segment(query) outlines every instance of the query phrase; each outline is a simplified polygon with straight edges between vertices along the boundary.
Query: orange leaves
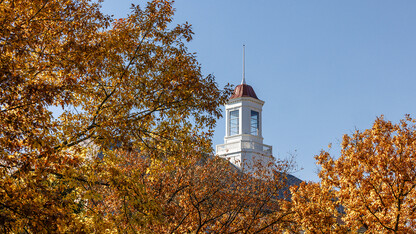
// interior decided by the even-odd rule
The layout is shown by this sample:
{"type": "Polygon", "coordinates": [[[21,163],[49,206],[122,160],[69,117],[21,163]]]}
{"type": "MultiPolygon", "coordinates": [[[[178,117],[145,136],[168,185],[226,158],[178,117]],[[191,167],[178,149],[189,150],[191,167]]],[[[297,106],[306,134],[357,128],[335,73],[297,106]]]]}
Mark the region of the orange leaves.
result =
{"type": "Polygon", "coordinates": [[[217,117],[221,115],[219,106],[226,101],[229,90],[220,90],[211,76],[203,77],[194,54],[187,51],[184,41],[192,39],[192,28],[187,24],[169,28],[174,12],[171,1],[150,1],[145,8],[133,7],[130,15],[126,19],[114,20],[99,11],[99,4],[88,0],[72,1],[44,0],[21,0],[0,2],[0,39],[0,170],[1,174],[0,187],[5,189],[0,191],[0,224],[10,232],[75,232],[80,231],[115,230],[118,223],[108,217],[108,211],[124,212],[116,208],[127,207],[134,212],[125,223],[137,222],[139,226],[159,220],[159,207],[152,198],[146,183],[154,183],[139,175],[140,170],[131,172],[127,169],[141,168],[128,165],[143,162],[114,154],[122,151],[135,152],[160,164],[161,171],[168,173],[175,169],[172,165],[164,167],[166,161],[184,162],[211,153],[210,137],[217,117]],[[60,105],[64,112],[57,118],[53,116],[49,108],[60,105]],[[136,181],[122,175],[127,174],[143,180],[136,181]],[[103,224],[90,229],[94,222],[103,224]],[[99,171],[105,167],[108,171],[99,171]]]}
{"type": "Polygon", "coordinates": [[[99,11],[99,5],[88,0],[62,1],[21,0],[17,1],[3,1],[0,5],[1,20],[0,43],[0,224],[7,232],[130,232],[215,232],[271,232],[291,226],[289,204],[282,197],[281,190],[285,183],[282,174],[276,173],[278,179],[261,181],[234,171],[225,161],[209,158],[212,150],[210,139],[216,119],[221,116],[220,105],[224,103],[231,90],[218,88],[213,76],[203,76],[195,55],[187,50],[185,42],[191,39],[193,33],[189,24],[169,28],[174,12],[172,1],[154,0],[144,8],[134,7],[126,19],[114,20],[99,11]],[[53,116],[49,108],[58,105],[64,110],[59,117],[53,116]]]}
{"type": "MultiPolygon", "coordinates": [[[[344,208],[345,214],[333,214],[333,216],[341,218],[347,227],[353,230],[363,228],[371,232],[393,232],[406,233],[413,232],[416,228],[414,221],[416,217],[414,210],[416,195],[416,162],[415,157],[416,127],[413,119],[408,116],[398,124],[394,124],[381,118],[377,118],[372,127],[362,132],[358,131],[351,136],[345,135],[343,139],[341,154],[338,159],[334,159],[326,151],[315,157],[322,169],[319,175],[322,180],[320,185],[322,192],[330,190],[330,194],[323,193],[317,198],[339,204],[344,208]]],[[[303,197],[306,192],[313,193],[315,185],[307,184],[294,193],[294,197],[303,197]]],[[[302,201],[301,206],[308,207],[309,201],[302,201]]],[[[297,210],[298,216],[304,217],[302,211],[297,210]]],[[[326,218],[322,218],[315,222],[321,222],[326,218]]],[[[333,222],[334,225],[342,222],[333,222]]]]}
{"type": "Polygon", "coordinates": [[[303,182],[297,187],[291,187],[293,208],[294,214],[294,221],[298,223],[302,230],[306,231],[308,233],[347,233],[347,229],[340,221],[340,217],[342,213],[342,209],[334,191],[329,190],[328,188],[316,183],[307,183],[303,182]]]}

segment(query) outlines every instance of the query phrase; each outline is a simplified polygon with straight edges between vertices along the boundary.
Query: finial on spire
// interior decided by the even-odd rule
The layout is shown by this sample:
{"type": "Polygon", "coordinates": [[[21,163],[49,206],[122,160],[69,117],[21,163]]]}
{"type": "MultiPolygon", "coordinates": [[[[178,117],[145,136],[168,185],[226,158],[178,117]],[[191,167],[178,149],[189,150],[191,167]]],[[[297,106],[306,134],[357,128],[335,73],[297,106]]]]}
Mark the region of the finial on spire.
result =
{"type": "Polygon", "coordinates": [[[246,84],[245,79],[245,46],[243,43],[243,70],[242,79],[242,83],[240,84],[246,84]]]}

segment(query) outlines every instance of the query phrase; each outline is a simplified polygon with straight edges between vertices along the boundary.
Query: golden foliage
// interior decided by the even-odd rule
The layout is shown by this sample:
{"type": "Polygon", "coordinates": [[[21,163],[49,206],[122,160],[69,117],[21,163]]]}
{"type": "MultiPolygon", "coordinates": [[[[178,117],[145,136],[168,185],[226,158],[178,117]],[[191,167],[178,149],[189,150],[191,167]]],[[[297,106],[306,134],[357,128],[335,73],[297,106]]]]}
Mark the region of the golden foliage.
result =
{"type": "Polygon", "coordinates": [[[185,164],[182,160],[166,161],[162,164],[158,163],[154,164],[151,159],[131,153],[116,152],[113,157],[118,158],[118,162],[114,164],[116,160],[109,158],[100,164],[96,170],[109,173],[101,173],[101,181],[109,181],[110,186],[101,186],[96,184],[88,190],[96,197],[101,197],[100,201],[96,201],[89,210],[100,213],[98,216],[87,210],[87,216],[103,217],[94,221],[95,230],[116,223],[113,229],[119,232],[123,231],[134,232],[139,230],[151,233],[180,233],[189,232],[196,233],[200,232],[231,233],[271,232],[290,228],[293,224],[290,219],[291,212],[287,201],[283,200],[279,197],[279,191],[286,185],[282,182],[276,185],[275,181],[281,180],[284,174],[277,173],[273,180],[264,180],[256,179],[229,166],[228,162],[219,158],[208,158],[204,160],[190,159],[185,164]],[[175,168],[167,168],[164,164],[175,168]]]}
{"type": "MultiPolygon", "coordinates": [[[[219,90],[212,75],[203,77],[195,55],[187,50],[185,43],[192,39],[192,30],[189,24],[169,26],[173,16],[172,0],[153,0],[143,8],[133,5],[131,14],[123,19],[114,19],[101,13],[99,2],[86,0],[0,0],[0,206],[0,227],[2,232],[63,233],[143,232],[147,233],[170,232],[269,232],[291,227],[289,203],[278,192],[284,187],[284,173],[275,173],[275,180],[259,180],[233,170],[222,160],[208,158],[212,151],[210,139],[216,118],[221,116],[219,106],[225,102],[231,90],[219,90]],[[62,114],[54,118],[52,108],[62,108],[62,114]]],[[[284,163],[277,171],[286,171],[284,163]]]]}
{"type": "Polygon", "coordinates": [[[319,176],[322,180],[320,184],[303,184],[295,193],[295,203],[298,220],[306,231],[313,225],[317,225],[311,230],[322,230],[334,232],[354,231],[364,229],[371,233],[383,232],[390,233],[413,233],[416,229],[416,193],[415,189],[416,185],[416,129],[415,121],[408,116],[398,124],[394,124],[378,117],[371,128],[362,132],[357,131],[351,136],[345,135],[342,144],[341,156],[335,160],[328,152],[323,151],[316,157],[318,164],[322,166],[319,176]],[[344,212],[340,213],[336,211],[337,206],[343,207],[344,212]],[[309,216],[305,213],[310,210],[316,215],[309,216]],[[342,218],[342,220],[336,221],[336,218],[342,218]],[[342,230],[337,229],[342,226],[342,230]]]}
{"type": "Polygon", "coordinates": [[[347,229],[339,219],[342,214],[339,201],[335,196],[335,192],[317,183],[308,182],[310,183],[303,182],[298,186],[291,187],[292,197],[292,204],[293,202],[292,210],[294,211],[293,220],[301,226],[302,230],[308,233],[347,233],[347,229]]]}

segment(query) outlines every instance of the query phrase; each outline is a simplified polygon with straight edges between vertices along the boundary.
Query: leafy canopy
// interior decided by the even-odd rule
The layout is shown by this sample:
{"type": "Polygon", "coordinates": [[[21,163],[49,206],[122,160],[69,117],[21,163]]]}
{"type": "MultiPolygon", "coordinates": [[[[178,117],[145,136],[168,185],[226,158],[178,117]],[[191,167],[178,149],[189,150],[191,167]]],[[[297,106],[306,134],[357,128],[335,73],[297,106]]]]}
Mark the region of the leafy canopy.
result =
{"type": "Polygon", "coordinates": [[[416,121],[408,116],[399,123],[395,124],[385,120],[381,117],[376,119],[372,127],[362,132],[356,131],[352,136],[344,135],[340,157],[336,159],[327,152],[323,151],[316,158],[318,163],[322,168],[319,174],[321,180],[320,184],[311,183],[302,185],[298,188],[292,188],[296,221],[301,224],[304,230],[308,230],[313,233],[318,232],[332,232],[336,233],[349,231],[364,230],[373,233],[379,232],[394,233],[414,233],[416,229],[416,189],[416,121]]]}
{"type": "Polygon", "coordinates": [[[193,38],[190,24],[169,26],[173,16],[172,1],[156,0],[148,3],[144,8],[132,6],[130,15],[123,19],[115,19],[100,12],[100,2],[85,0],[1,0],[0,5],[0,200],[0,223],[4,230],[18,232],[25,230],[35,232],[92,231],[87,228],[90,219],[106,219],[105,215],[91,218],[87,210],[92,208],[101,195],[92,193],[89,189],[93,185],[111,186],[102,174],[111,172],[95,170],[98,165],[120,163],[111,156],[116,148],[140,153],[139,157],[151,158],[156,165],[168,160],[184,160],[211,152],[210,138],[217,117],[221,116],[219,107],[225,100],[230,90],[220,91],[212,76],[202,76],[200,67],[193,53],[188,52],[185,43],[193,38]],[[55,119],[51,111],[53,107],[60,107],[63,113],[55,119]]]}

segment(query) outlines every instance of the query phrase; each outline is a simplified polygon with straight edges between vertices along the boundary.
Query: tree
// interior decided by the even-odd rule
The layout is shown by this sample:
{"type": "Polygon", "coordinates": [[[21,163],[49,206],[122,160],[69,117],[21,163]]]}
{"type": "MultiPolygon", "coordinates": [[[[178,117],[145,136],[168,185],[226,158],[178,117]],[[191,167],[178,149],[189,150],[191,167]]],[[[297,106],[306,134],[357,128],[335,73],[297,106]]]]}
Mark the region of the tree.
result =
{"type": "MultiPolygon", "coordinates": [[[[322,180],[320,184],[321,190],[319,194],[321,200],[333,202],[342,206],[345,212],[342,216],[343,224],[351,230],[356,230],[363,228],[370,232],[413,233],[416,229],[416,193],[415,189],[416,185],[416,129],[415,120],[407,116],[397,124],[393,124],[389,121],[384,120],[383,117],[377,118],[372,127],[362,132],[356,131],[352,136],[344,135],[342,145],[341,156],[336,160],[327,152],[323,151],[316,157],[318,164],[322,166],[319,176],[322,180]]],[[[302,193],[312,194],[316,186],[312,184],[301,187],[302,192],[293,196],[302,197],[302,193]]],[[[313,205],[317,202],[307,201],[299,203],[299,207],[313,205]]],[[[334,218],[330,218],[330,223],[335,224],[334,218]]],[[[328,209],[334,209],[334,205],[328,205],[328,209]]],[[[324,223],[322,219],[318,223],[324,223]]],[[[340,214],[331,213],[335,216],[340,214]]]]}
{"type": "MultiPolygon", "coordinates": [[[[121,158],[117,157],[124,166],[112,163],[102,163],[97,167],[103,167],[98,171],[108,171],[109,173],[101,175],[104,180],[109,182],[113,186],[103,186],[96,184],[90,189],[90,193],[100,194],[101,200],[91,205],[95,213],[102,213],[95,217],[106,217],[93,222],[98,228],[107,226],[116,231],[163,233],[182,233],[186,232],[197,233],[211,232],[216,233],[244,233],[261,232],[268,233],[292,228],[290,204],[287,200],[281,199],[279,193],[287,184],[275,182],[283,179],[285,175],[277,172],[272,179],[267,180],[257,179],[234,168],[225,159],[215,158],[208,158],[202,161],[194,157],[185,163],[180,160],[167,162],[168,166],[164,164],[153,164],[149,158],[137,157],[132,153],[121,158]],[[117,225],[107,225],[111,222],[117,223],[117,225]]],[[[276,171],[286,171],[289,165],[280,163],[280,167],[274,167],[276,171]]],[[[124,154],[119,151],[117,155],[124,154]]]]}
{"type": "Polygon", "coordinates": [[[215,124],[215,119],[221,115],[219,107],[226,100],[229,90],[221,91],[211,76],[203,77],[194,54],[188,52],[184,42],[192,39],[192,31],[189,23],[170,28],[173,15],[172,1],[154,0],[143,9],[133,5],[131,14],[126,19],[114,19],[101,13],[99,2],[84,0],[20,0],[16,1],[2,0],[0,4],[0,175],[0,225],[4,232],[87,232],[91,231],[91,220],[105,219],[109,215],[86,217],[87,210],[100,200],[90,189],[95,186],[117,186],[101,174],[108,172],[87,169],[102,164],[114,165],[120,159],[114,155],[115,148],[141,153],[139,157],[151,158],[153,164],[161,164],[166,160],[183,160],[209,153],[211,149],[209,137],[215,124]],[[54,107],[61,107],[63,113],[55,119],[50,109],[54,107]]]}
{"type": "Polygon", "coordinates": [[[297,223],[300,228],[301,229],[308,233],[347,233],[348,229],[340,219],[343,213],[338,199],[337,199],[334,191],[318,183],[309,182],[309,183],[302,182],[299,186],[292,186],[291,189],[292,198],[293,222],[297,223]]]}
{"type": "Polygon", "coordinates": [[[171,0],[153,0],[143,8],[133,5],[131,14],[123,19],[115,19],[100,12],[100,2],[85,0],[0,0],[0,227],[2,232],[22,233],[69,232],[83,233],[122,232],[223,232],[269,232],[295,228],[291,218],[290,202],[281,195],[285,185],[285,174],[291,167],[290,163],[282,162],[277,165],[272,178],[253,177],[232,168],[228,162],[211,156],[212,150],[210,138],[216,119],[221,116],[220,107],[232,91],[227,87],[223,90],[219,89],[212,75],[204,77],[193,53],[188,52],[185,43],[193,38],[190,24],[170,26],[174,11],[171,0]],[[62,114],[54,116],[51,109],[62,108],[62,114]]]}

